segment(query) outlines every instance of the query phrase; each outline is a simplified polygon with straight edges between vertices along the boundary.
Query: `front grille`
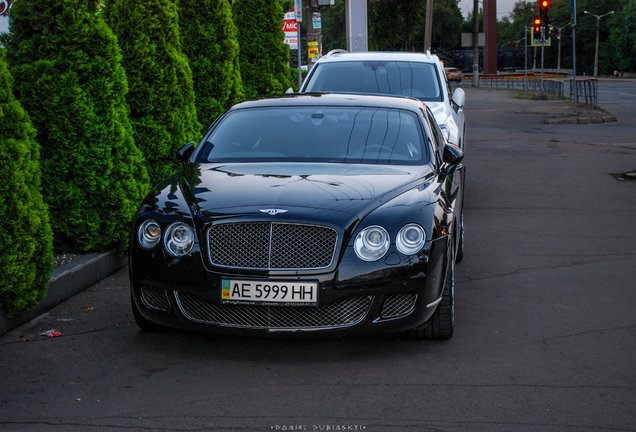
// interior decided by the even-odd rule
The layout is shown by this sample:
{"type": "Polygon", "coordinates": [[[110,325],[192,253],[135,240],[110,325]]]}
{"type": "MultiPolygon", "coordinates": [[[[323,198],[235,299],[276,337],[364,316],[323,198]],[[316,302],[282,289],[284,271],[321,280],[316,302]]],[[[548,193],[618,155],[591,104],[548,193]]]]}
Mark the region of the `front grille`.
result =
{"type": "Polygon", "coordinates": [[[360,297],[345,299],[329,305],[315,307],[297,306],[270,306],[250,305],[218,304],[192,295],[176,292],[177,302],[181,311],[187,319],[201,323],[241,328],[268,329],[304,329],[345,327],[352,326],[362,321],[366,315],[371,305],[373,297],[360,297]]]}
{"type": "Polygon", "coordinates": [[[148,286],[141,286],[141,297],[142,301],[146,307],[157,310],[162,311],[169,311],[169,302],[167,294],[164,289],[148,286]]]}
{"type": "Polygon", "coordinates": [[[386,297],[380,314],[382,318],[395,318],[408,315],[414,310],[415,304],[417,297],[417,293],[406,293],[408,294],[391,295],[386,297]]]}
{"type": "Polygon", "coordinates": [[[337,233],[334,229],[323,226],[281,223],[257,222],[255,223],[243,223],[221,224],[211,226],[208,231],[209,253],[210,262],[214,265],[226,267],[273,270],[300,269],[317,269],[329,267],[333,261],[337,240],[337,233]]]}

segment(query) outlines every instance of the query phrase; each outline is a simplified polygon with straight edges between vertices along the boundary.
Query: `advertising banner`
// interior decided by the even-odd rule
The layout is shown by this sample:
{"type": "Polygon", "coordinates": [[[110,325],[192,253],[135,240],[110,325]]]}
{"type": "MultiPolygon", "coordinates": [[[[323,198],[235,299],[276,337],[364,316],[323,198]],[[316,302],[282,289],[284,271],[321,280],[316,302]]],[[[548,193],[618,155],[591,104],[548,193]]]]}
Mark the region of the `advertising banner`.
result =
{"type": "Polygon", "coordinates": [[[284,33],[284,43],[289,45],[290,49],[294,50],[298,49],[298,23],[296,20],[296,15],[294,11],[290,11],[284,14],[284,18],[283,25],[282,29],[284,33]]]}

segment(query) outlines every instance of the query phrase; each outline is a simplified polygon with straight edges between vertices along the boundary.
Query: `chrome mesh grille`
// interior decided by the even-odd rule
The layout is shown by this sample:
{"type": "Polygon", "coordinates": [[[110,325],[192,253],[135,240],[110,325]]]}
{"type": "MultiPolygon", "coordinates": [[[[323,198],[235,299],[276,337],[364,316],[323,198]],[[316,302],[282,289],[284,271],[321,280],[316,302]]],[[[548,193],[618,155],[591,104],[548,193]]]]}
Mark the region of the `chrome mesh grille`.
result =
{"type": "Polygon", "coordinates": [[[312,225],[260,222],[254,223],[239,223],[212,225],[208,231],[209,253],[210,262],[214,265],[237,268],[272,269],[306,269],[325,268],[330,266],[334,257],[337,238],[337,232],[332,228],[312,225]]]}
{"type": "Polygon", "coordinates": [[[168,311],[170,308],[170,304],[168,298],[167,293],[164,289],[148,286],[141,286],[141,297],[142,301],[146,307],[157,310],[162,311],[168,311]]]}
{"type": "Polygon", "coordinates": [[[409,315],[414,309],[417,298],[417,293],[405,293],[407,294],[391,295],[386,297],[380,314],[382,318],[394,318],[409,315]]]}
{"type": "Polygon", "coordinates": [[[329,305],[315,307],[297,306],[268,306],[250,305],[218,304],[192,295],[176,292],[177,303],[182,312],[187,319],[197,322],[231,327],[265,329],[300,329],[323,328],[346,327],[355,325],[364,319],[371,305],[373,297],[360,297],[345,299],[329,305]]]}

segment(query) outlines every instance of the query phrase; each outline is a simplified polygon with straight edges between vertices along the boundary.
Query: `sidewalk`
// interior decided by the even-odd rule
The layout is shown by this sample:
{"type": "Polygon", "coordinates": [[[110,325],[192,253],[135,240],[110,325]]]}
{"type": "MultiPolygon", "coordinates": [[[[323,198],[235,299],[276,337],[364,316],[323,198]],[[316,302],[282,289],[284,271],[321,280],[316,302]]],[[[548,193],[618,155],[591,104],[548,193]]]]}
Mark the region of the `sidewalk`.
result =
{"type": "MultiPolygon", "coordinates": [[[[617,121],[616,116],[601,107],[595,107],[581,102],[577,103],[577,109],[575,113],[572,100],[559,98],[550,94],[534,90],[525,90],[509,88],[492,88],[487,86],[483,86],[474,90],[489,91],[507,91],[517,95],[515,99],[533,101],[537,102],[528,106],[520,103],[520,109],[514,112],[521,114],[534,114],[546,116],[544,123],[556,125],[575,124],[591,124],[612,123],[617,121]]],[[[463,90],[473,89],[473,86],[465,86],[463,90]]]]}
{"type": "Polygon", "coordinates": [[[104,253],[93,253],[80,256],[72,261],[56,268],[51,276],[46,297],[39,305],[12,318],[7,318],[0,310],[0,337],[8,331],[21,325],[46,312],[67,299],[117,271],[126,265],[127,257],[104,253]]]}
{"type": "Polygon", "coordinates": [[[571,124],[579,124],[608,123],[617,122],[617,117],[600,107],[594,108],[593,106],[582,103],[578,103],[576,112],[574,111],[573,102],[570,100],[562,100],[543,94],[531,93],[529,99],[537,100],[541,100],[541,111],[533,112],[529,110],[519,111],[520,112],[547,115],[548,117],[543,123],[556,125],[571,124]]]}

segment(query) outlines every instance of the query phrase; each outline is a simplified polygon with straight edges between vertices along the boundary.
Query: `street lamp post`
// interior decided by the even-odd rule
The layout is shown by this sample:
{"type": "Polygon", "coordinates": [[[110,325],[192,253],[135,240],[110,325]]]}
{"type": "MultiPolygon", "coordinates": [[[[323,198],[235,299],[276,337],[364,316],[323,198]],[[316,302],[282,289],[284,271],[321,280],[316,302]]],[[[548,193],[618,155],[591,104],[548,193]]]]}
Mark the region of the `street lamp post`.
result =
{"type": "Polygon", "coordinates": [[[595,54],[594,73],[594,77],[598,77],[598,69],[599,49],[599,39],[600,23],[600,19],[604,17],[615,13],[615,11],[611,11],[607,13],[601,15],[597,15],[584,10],[584,13],[594,16],[597,20],[596,29],[596,45],[595,54]]]}
{"type": "Polygon", "coordinates": [[[565,25],[557,28],[558,32],[557,36],[558,42],[558,53],[557,68],[557,72],[561,71],[560,70],[561,54],[561,38],[562,30],[569,25],[571,24],[569,23],[565,25]]]}

